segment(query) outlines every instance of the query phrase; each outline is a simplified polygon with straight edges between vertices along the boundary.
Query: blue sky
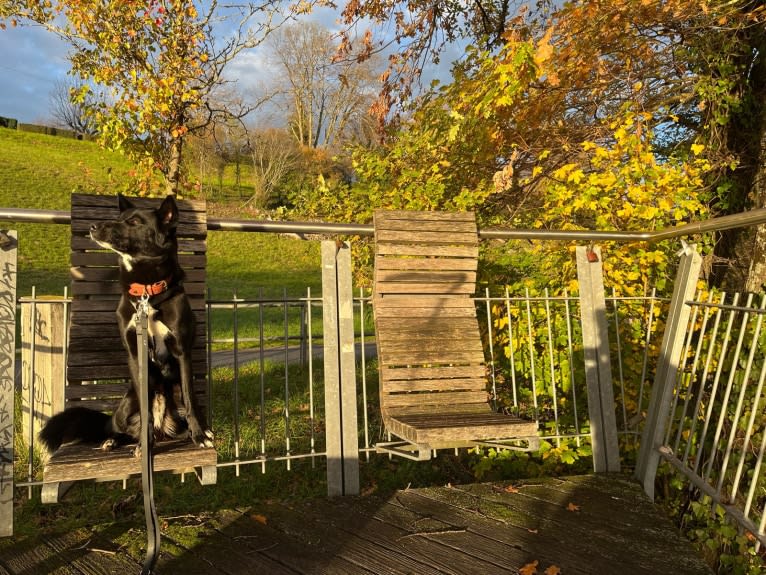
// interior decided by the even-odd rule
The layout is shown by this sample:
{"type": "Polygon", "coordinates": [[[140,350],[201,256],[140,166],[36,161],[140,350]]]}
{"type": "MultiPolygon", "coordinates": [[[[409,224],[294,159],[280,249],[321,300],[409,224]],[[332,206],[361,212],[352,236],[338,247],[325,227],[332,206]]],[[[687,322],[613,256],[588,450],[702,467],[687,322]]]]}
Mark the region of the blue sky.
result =
{"type": "MultiPolygon", "coordinates": [[[[57,81],[69,81],[67,56],[69,46],[53,34],[37,26],[20,26],[12,28],[9,24],[5,30],[0,30],[0,110],[0,116],[13,118],[26,123],[46,123],[49,119],[50,97],[57,81]]],[[[237,81],[238,89],[244,93],[256,89],[266,78],[268,67],[263,51],[255,50],[241,55],[227,67],[227,74],[237,81]]],[[[337,14],[329,9],[317,9],[311,15],[301,17],[317,21],[329,29],[337,27],[337,14]]]]}
{"type": "MultiPolygon", "coordinates": [[[[69,81],[67,56],[69,46],[53,34],[38,26],[19,26],[15,28],[8,26],[6,30],[0,30],[0,116],[14,118],[21,122],[46,124],[50,122],[50,100],[56,81],[69,81]]],[[[246,95],[258,91],[269,78],[271,72],[263,50],[254,50],[242,54],[227,67],[228,78],[236,79],[239,92],[246,95]]],[[[424,72],[423,85],[427,86],[433,76],[446,80],[449,76],[449,61],[461,56],[459,47],[451,46],[438,66],[424,72]]],[[[302,18],[317,21],[330,30],[337,29],[337,12],[326,8],[321,8],[302,18]]]]}
{"type": "Polygon", "coordinates": [[[69,67],[66,57],[68,47],[55,36],[39,27],[21,27],[9,28],[0,31],[0,75],[4,79],[0,84],[0,116],[15,118],[21,122],[33,123],[47,119],[51,92],[57,79],[66,79],[69,67]]]}

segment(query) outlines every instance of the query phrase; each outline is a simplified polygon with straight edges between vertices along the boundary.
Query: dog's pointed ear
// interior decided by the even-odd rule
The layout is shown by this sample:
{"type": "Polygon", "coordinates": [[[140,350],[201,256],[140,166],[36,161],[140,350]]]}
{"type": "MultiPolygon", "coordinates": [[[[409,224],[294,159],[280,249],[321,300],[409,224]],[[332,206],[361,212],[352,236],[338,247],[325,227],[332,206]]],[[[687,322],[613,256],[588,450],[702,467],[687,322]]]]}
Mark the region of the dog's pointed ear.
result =
{"type": "Polygon", "coordinates": [[[127,198],[120,193],[117,194],[118,200],[118,204],[120,212],[122,212],[135,207],[127,198]]]}
{"type": "Polygon", "coordinates": [[[179,214],[174,195],[168,195],[162,203],[158,211],[161,225],[167,230],[175,228],[177,225],[179,214]]]}

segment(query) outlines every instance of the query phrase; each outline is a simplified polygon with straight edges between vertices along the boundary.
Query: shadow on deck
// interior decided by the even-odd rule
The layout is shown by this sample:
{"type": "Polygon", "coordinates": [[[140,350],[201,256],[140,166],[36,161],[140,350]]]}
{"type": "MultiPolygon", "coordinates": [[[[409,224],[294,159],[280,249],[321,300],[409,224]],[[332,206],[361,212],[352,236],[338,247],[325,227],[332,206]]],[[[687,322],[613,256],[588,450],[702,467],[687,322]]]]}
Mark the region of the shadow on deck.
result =
{"type": "MultiPolygon", "coordinates": [[[[550,478],[514,483],[478,484],[403,490],[391,495],[308,500],[289,504],[271,502],[257,507],[218,511],[206,517],[196,543],[185,548],[172,538],[189,518],[166,518],[163,522],[162,553],[155,572],[159,574],[342,574],[516,574],[525,566],[536,563],[527,573],[621,575],[670,573],[689,575],[713,573],[657,506],[648,501],[638,485],[622,476],[592,475],[558,479],[550,478]]],[[[22,540],[0,549],[0,574],[139,573],[139,558],[132,557],[109,540],[109,529],[100,532],[96,529],[22,540]]]]}

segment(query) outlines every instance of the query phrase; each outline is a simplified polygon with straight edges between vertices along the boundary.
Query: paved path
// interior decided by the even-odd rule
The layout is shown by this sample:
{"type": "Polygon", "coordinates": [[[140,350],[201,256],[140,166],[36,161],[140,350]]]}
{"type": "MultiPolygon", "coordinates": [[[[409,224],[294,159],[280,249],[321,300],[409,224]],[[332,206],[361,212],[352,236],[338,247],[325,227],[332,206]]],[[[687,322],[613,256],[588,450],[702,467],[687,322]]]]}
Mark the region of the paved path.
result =
{"type": "MultiPolygon", "coordinates": [[[[230,350],[213,352],[212,357],[212,367],[234,366],[234,352],[230,350]]],[[[241,365],[251,362],[260,361],[260,348],[251,348],[238,351],[238,360],[241,365]]],[[[264,349],[263,354],[264,360],[279,362],[283,362],[285,358],[285,347],[269,348],[264,349]]],[[[298,363],[301,359],[301,351],[300,347],[294,346],[289,346],[287,352],[288,363],[298,363]]],[[[376,346],[374,341],[365,343],[365,356],[369,359],[376,357],[376,346]]],[[[313,345],[313,357],[321,360],[325,354],[322,345],[313,345]]],[[[361,343],[355,344],[357,357],[359,357],[361,350],[361,343]]]]}

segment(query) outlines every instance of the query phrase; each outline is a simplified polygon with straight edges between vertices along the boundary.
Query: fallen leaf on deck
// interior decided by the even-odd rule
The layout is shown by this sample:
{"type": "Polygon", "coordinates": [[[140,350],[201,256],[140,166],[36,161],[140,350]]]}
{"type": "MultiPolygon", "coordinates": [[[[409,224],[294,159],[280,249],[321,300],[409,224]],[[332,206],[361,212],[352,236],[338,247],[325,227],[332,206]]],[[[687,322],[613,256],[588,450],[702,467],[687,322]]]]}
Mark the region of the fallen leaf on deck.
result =
{"type": "Polygon", "coordinates": [[[264,515],[258,514],[253,514],[250,518],[264,525],[268,524],[267,523],[267,519],[264,515]]]}
{"type": "Polygon", "coordinates": [[[505,492],[510,493],[519,493],[519,489],[515,487],[512,485],[508,485],[504,490],[505,492]]]}
{"type": "Polygon", "coordinates": [[[580,506],[570,502],[567,506],[567,510],[573,512],[578,511],[580,510],[580,506]]]}
{"type": "Polygon", "coordinates": [[[538,534],[538,529],[532,529],[528,528],[527,531],[532,534],[538,534]]]}
{"type": "Polygon", "coordinates": [[[519,575],[537,575],[537,566],[539,563],[538,559],[530,562],[519,569],[519,575]]]}
{"type": "Polygon", "coordinates": [[[550,565],[544,572],[544,575],[561,575],[561,571],[559,567],[554,565],[550,565]]]}

